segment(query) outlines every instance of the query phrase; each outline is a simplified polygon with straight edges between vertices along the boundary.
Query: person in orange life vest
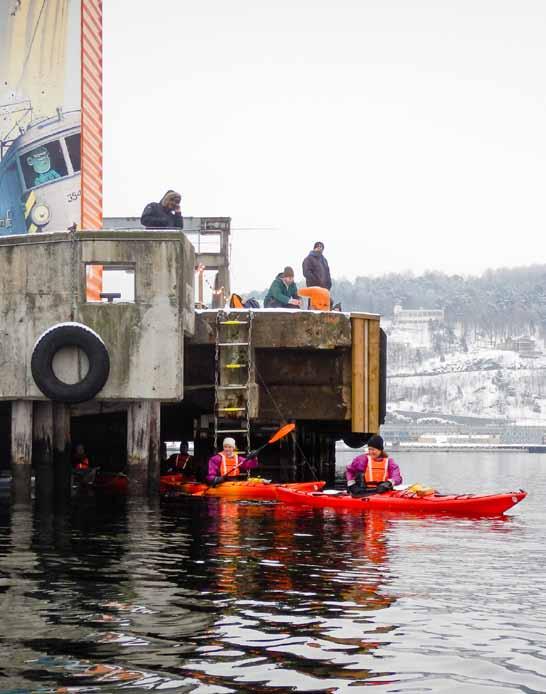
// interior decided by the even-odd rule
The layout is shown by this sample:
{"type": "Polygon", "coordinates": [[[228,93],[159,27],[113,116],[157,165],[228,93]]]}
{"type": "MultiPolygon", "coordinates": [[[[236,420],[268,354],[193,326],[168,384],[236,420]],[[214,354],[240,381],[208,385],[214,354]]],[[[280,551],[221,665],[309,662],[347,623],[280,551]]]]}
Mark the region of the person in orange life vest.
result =
{"type": "Polygon", "coordinates": [[[78,444],[75,448],[73,458],[73,467],[74,471],[87,471],[89,468],[89,461],[84,448],[83,444],[78,444]]]}
{"type": "Polygon", "coordinates": [[[258,467],[258,461],[256,458],[246,459],[235,452],[235,439],[228,437],[223,440],[223,451],[209,458],[208,467],[207,482],[212,486],[219,484],[227,479],[235,479],[243,472],[258,467]]]}
{"type": "Polygon", "coordinates": [[[373,493],[380,493],[392,490],[394,486],[402,483],[402,477],[398,466],[392,458],[388,457],[384,450],[384,442],[381,436],[375,435],[368,440],[368,454],[357,456],[346,469],[347,490],[353,497],[373,493]]]}
{"type": "Polygon", "coordinates": [[[188,452],[188,443],[185,441],[181,441],[178,454],[174,454],[169,457],[167,464],[168,474],[175,474],[179,473],[183,474],[186,479],[195,479],[194,459],[188,452]]]}

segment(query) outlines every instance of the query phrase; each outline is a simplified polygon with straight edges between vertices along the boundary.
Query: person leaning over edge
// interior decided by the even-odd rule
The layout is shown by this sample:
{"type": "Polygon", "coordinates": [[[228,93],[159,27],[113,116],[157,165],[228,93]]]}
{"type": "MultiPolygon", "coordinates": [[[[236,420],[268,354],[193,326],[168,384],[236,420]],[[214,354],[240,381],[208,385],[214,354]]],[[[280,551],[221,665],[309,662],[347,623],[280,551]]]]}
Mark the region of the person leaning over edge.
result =
{"type": "Polygon", "coordinates": [[[269,289],[264,301],[264,308],[280,308],[297,309],[301,308],[301,299],[298,294],[298,290],[294,280],[294,271],[291,266],[286,266],[282,272],[278,274],[269,289]]]}
{"type": "Polygon", "coordinates": [[[258,467],[258,461],[255,457],[247,459],[235,453],[235,440],[229,436],[223,439],[223,450],[210,458],[208,464],[208,468],[207,481],[211,486],[215,486],[223,482],[227,479],[236,480],[241,473],[258,467]]]}
{"type": "Polygon", "coordinates": [[[323,254],[324,246],[323,242],[317,241],[303,262],[302,267],[304,276],[306,280],[307,287],[322,287],[330,291],[332,284],[329,266],[327,261],[323,254]]]}
{"type": "Polygon", "coordinates": [[[173,190],[168,190],[159,203],[155,202],[147,204],[143,211],[141,218],[141,224],[148,228],[162,228],[160,229],[172,228],[183,229],[183,220],[180,209],[181,195],[173,190]]]}
{"type": "Polygon", "coordinates": [[[399,467],[392,458],[388,457],[384,450],[384,441],[380,435],[373,435],[368,442],[368,453],[356,457],[346,469],[347,490],[353,496],[360,496],[372,493],[380,493],[392,490],[394,486],[402,483],[402,478],[399,467]]]}

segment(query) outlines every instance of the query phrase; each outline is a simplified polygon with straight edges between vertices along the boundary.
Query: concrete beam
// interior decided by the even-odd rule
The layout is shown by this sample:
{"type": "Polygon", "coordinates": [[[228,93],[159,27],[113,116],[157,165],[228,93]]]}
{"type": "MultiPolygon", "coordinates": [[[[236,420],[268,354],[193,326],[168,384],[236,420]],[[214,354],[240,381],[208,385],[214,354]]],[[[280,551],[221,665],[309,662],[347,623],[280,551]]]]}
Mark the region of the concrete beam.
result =
{"type": "Polygon", "coordinates": [[[280,412],[285,418],[305,420],[350,420],[350,413],[351,391],[350,386],[305,386],[295,385],[268,386],[267,390],[260,388],[260,401],[259,418],[266,420],[278,420],[280,412]]]}
{"type": "MultiPolygon", "coordinates": [[[[300,349],[334,349],[351,347],[351,322],[348,314],[333,312],[262,310],[254,310],[253,314],[252,343],[255,348],[300,349]]],[[[190,340],[191,344],[215,344],[215,326],[217,311],[205,311],[196,311],[195,336],[190,340]]]]}

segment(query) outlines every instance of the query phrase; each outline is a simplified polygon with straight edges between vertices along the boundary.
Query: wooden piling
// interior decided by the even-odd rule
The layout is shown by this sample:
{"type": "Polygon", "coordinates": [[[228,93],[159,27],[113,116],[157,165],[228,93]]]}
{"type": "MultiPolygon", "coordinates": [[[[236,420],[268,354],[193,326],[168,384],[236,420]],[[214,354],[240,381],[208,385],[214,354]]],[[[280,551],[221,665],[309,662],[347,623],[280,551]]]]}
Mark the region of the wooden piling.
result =
{"type": "Polygon", "coordinates": [[[15,503],[30,501],[31,495],[32,434],[33,407],[31,401],[16,400],[12,402],[11,411],[11,445],[12,498],[15,503]]]}
{"type": "Polygon", "coordinates": [[[149,445],[148,468],[148,492],[150,496],[157,496],[159,492],[160,480],[160,431],[161,403],[158,401],[151,401],[150,406],[150,434],[149,445]]]}
{"type": "Polygon", "coordinates": [[[53,457],[54,477],[55,495],[59,498],[66,499],[70,497],[71,477],[71,419],[70,410],[68,406],[62,403],[54,403],[53,408],[53,425],[54,429],[53,444],[53,457]]]}
{"type": "Polygon", "coordinates": [[[127,412],[127,472],[129,480],[128,488],[130,496],[143,496],[147,494],[148,488],[148,463],[150,442],[151,400],[144,400],[129,404],[127,412]]]}
{"type": "Polygon", "coordinates": [[[352,381],[351,430],[355,433],[376,433],[379,429],[379,403],[380,377],[378,356],[380,347],[380,326],[378,318],[374,315],[353,313],[351,317],[352,339],[352,381]]]}
{"type": "Polygon", "coordinates": [[[53,406],[51,402],[34,402],[33,433],[33,456],[36,482],[35,487],[35,493],[36,499],[44,502],[53,498],[54,481],[53,456],[53,406]]]}
{"type": "Polygon", "coordinates": [[[364,319],[351,316],[352,334],[352,408],[351,412],[352,418],[352,432],[363,432],[367,431],[367,399],[365,375],[365,351],[367,346],[365,343],[365,329],[366,323],[364,319]]]}

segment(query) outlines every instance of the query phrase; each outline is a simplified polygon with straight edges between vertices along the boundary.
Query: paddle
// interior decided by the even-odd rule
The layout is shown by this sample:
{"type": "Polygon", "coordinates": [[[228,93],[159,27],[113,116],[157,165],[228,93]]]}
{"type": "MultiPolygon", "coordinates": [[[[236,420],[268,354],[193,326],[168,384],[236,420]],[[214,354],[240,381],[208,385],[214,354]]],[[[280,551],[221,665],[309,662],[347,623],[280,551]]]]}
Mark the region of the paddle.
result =
{"type": "MultiPolygon", "coordinates": [[[[282,427],[273,434],[265,444],[256,449],[249,451],[245,460],[249,460],[255,457],[269,445],[279,441],[290,433],[295,430],[296,425],[293,422],[282,427]]],[[[244,461],[240,461],[232,470],[233,473],[236,470],[242,465],[244,461]]],[[[193,493],[194,496],[198,496],[206,494],[208,490],[200,492],[193,493]]],[[[222,480],[219,485],[227,480],[224,476],[222,480]]]]}

